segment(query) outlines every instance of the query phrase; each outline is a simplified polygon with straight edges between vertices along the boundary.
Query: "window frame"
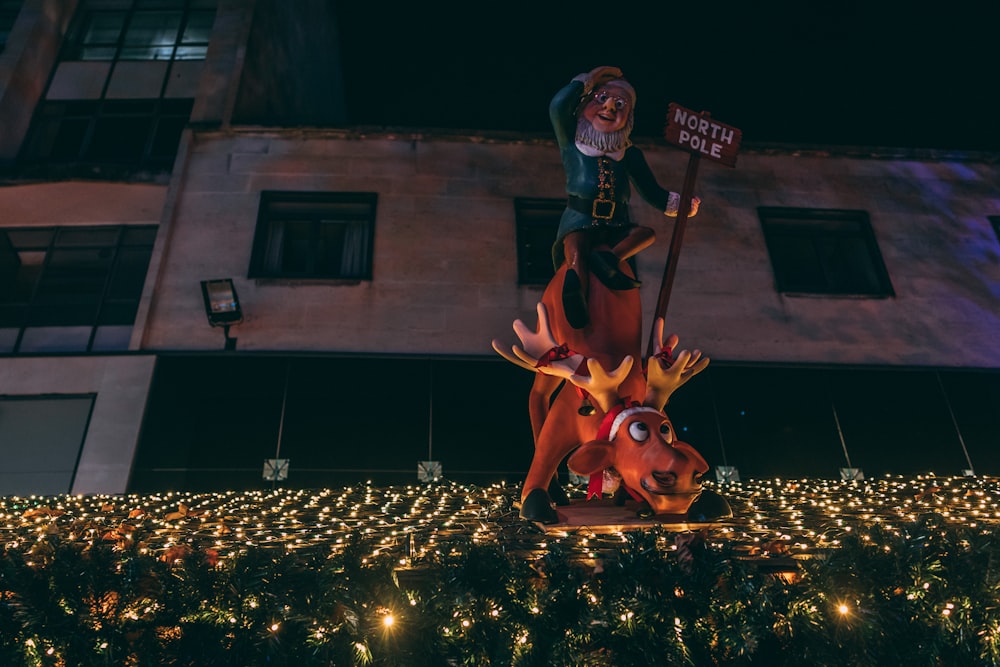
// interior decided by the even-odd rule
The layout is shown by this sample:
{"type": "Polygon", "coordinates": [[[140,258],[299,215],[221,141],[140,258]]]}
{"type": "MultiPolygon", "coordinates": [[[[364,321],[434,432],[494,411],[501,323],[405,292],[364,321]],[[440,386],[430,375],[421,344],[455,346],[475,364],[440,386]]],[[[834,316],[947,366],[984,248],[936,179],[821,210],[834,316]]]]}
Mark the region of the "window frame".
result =
{"type": "Polygon", "coordinates": [[[6,312],[1,314],[10,323],[0,325],[0,329],[16,331],[12,346],[0,350],[0,356],[61,353],[101,353],[127,350],[128,344],[121,346],[101,341],[98,336],[107,327],[133,327],[147,276],[158,229],[156,225],[91,225],[0,228],[6,248],[15,258],[13,277],[14,297],[0,305],[6,312]],[[60,330],[77,329],[82,341],[85,331],[86,343],[51,343],[24,350],[26,333],[60,330]],[[23,285],[28,288],[22,299],[18,298],[17,279],[22,275],[17,268],[21,253],[44,253],[38,265],[37,274],[23,285]],[[107,263],[96,271],[83,263],[71,261],[60,267],[58,261],[59,256],[91,251],[99,258],[106,254],[107,263]],[[89,277],[92,285],[95,277],[100,281],[100,289],[90,290],[91,304],[75,295],[75,290],[60,287],[85,285],[89,277]],[[48,234],[48,240],[14,245],[9,238],[10,232],[43,235],[48,234]],[[114,236],[113,241],[95,239],[70,242],[71,235],[84,236],[96,232],[114,236]],[[127,272],[141,266],[141,273],[130,277],[127,272]],[[145,256],[140,262],[129,264],[130,257],[145,256]],[[123,279],[126,295],[115,292],[123,287],[123,279]],[[91,305],[87,316],[79,314],[91,305]],[[66,309],[70,304],[78,314],[66,309]],[[131,310],[130,317],[121,315],[131,310]]]}
{"type": "Polygon", "coordinates": [[[883,298],[896,297],[867,212],[862,210],[779,207],[760,206],[758,214],[775,281],[775,290],[785,295],[842,298],[883,298]],[[810,286],[789,276],[792,270],[779,244],[787,240],[808,241],[814,251],[820,278],[810,286]],[[855,255],[855,261],[861,256],[866,262],[865,266],[838,264],[835,255],[843,255],[846,240],[856,251],[860,242],[864,255],[855,255]],[[838,287],[838,282],[868,282],[868,287],[838,287]]]}
{"type": "Polygon", "coordinates": [[[561,216],[566,207],[566,198],[515,198],[514,203],[518,285],[528,287],[545,287],[555,274],[552,259],[551,247],[557,236],[561,216]],[[539,238],[548,238],[548,243],[543,247],[534,247],[539,238]]]}
{"type": "Polygon", "coordinates": [[[282,191],[265,190],[261,193],[247,278],[260,280],[297,281],[352,284],[373,280],[374,247],[378,194],[374,192],[282,191]],[[343,265],[343,249],[337,272],[317,270],[317,254],[323,243],[321,232],[323,225],[343,226],[363,222],[363,246],[358,259],[362,265],[355,271],[345,273],[343,265]],[[272,250],[272,225],[292,222],[307,223],[310,233],[307,252],[313,268],[302,271],[291,271],[273,267],[272,262],[285,260],[284,249],[272,250]],[[351,211],[348,207],[358,207],[360,211],[351,211]]]}

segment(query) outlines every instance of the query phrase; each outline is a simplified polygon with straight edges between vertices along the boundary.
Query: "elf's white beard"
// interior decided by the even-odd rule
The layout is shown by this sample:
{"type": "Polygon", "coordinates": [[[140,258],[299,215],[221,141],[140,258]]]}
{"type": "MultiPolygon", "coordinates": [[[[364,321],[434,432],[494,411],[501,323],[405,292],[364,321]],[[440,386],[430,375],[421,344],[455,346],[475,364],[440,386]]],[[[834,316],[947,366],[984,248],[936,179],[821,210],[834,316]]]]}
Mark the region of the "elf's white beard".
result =
{"type": "Polygon", "coordinates": [[[593,148],[605,154],[617,153],[626,149],[631,145],[630,134],[634,120],[630,117],[625,127],[615,132],[602,132],[596,129],[582,114],[579,118],[575,138],[577,143],[593,148]]]}

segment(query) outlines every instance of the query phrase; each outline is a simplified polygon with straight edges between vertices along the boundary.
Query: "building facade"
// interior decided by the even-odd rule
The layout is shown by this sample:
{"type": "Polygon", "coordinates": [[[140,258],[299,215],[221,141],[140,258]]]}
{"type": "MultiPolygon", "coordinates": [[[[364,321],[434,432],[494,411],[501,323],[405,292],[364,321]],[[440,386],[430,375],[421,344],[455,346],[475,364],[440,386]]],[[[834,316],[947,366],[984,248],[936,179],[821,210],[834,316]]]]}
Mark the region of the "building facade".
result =
{"type": "MultiPolygon", "coordinates": [[[[304,19],[277,1],[28,0],[0,6],[8,18],[0,67],[0,443],[2,494],[227,488],[274,484],[318,486],[349,478],[417,479],[417,461],[441,461],[446,476],[519,480],[532,455],[526,405],[530,374],[501,361],[490,348],[492,338],[513,339],[512,320],[530,320],[550,272],[549,245],[565,197],[558,151],[549,136],[353,127],[346,122],[336,49],[302,67],[301,86],[326,81],[319,98],[279,94],[277,71],[298,59],[311,40],[287,38],[304,19]],[[243,318],[226,329],[210,326],[202,282],[230,278],[243,318]],[[289,460],[287,479],[266,479],[268,460],[289,460]]],[[[687,226],[667,315],[668,329],[713,358],[711,368],[686,386],[667,408],[676,426],[714,465],[736,467],[743,476],[837,476],[840,467],[868,473],[1000,474],[1000,249],[1000,155],[756,146],[749,142],[733,168],[702,162],[696,189],[704,204],[687,226]]],[[[658,231],[658,242],[637,259],[647,320],[652,318],[674,222],[636,200],[631,216],[658,231]]],[[[639,142],[661,184],[680,191],[689,155],[653,137],[639,142]]],[[[315,7],[309,22],[334,20],[315,7]]]]}

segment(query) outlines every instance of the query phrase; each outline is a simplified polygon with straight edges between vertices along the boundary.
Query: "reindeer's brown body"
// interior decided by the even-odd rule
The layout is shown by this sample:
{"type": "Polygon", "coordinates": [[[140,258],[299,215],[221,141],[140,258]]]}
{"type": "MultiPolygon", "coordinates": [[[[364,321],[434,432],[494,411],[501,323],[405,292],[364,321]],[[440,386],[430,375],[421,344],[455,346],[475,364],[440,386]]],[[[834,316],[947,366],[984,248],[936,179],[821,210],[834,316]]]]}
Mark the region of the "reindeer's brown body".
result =
{"type": "MultiPolygon", "coordinates": [[[[593,475],[612,467],[619,473],[623,484],[646,503],[651,514],[686,515],[702,493],[701,476],[709,469],[706,461],[692,446],[678,440],[663,409],[673,392],[710,363],[699,351],[681,350],[673,360],[669,351],[679,342],[674,334],[663,340],[663,319],[658,319],[653,331],[654,355],[648,365],[648,378],[641,365],[642,321],[639,290],[611,290],[590,274],[587,300],[590,325],[580,329],[572,328],[563,312],[562,291],[567,268],[564,264],[550,282],[538,307],[538,328],[533,330],[518,319],[513,326],[524,347],[509,348],[495,339],[492,347],[508,361],[537,372],[528,403],[535,444],[534,455],[522,491],[521,517],[551,524],[559,520],[548,491],[556,479],[557,466],[569,455],[568,466],[578,474],[593,475]],[[592,414],[581,414],[582,399],[576,388],[587,391],[596,409],[592,414]],[[558,388],[565,379],[574,385],[558,388]]],[[[617,270],[627,273],[628,267],[621,263],[617,270]]]]}
{"type": "MultiPolygon", "coordinates": [[[[532,332],[519,320],[513,327],[526,348],[507,353],[503,345],[494,340],[494,348],[509,361],[537,371],[528,402],[535,443],[534,455],[522,491],[521,517],[545,523],[559,522],[548,489],[558,486],[556,474],[560,462],[569,455],[568,466],[579,474],[594,475],[613,467],[631,493],[642,498],[650,514],[686,516],[702,493],[701,476],[709,469],[705,460],[692,446],[678,440],[663,409],[671,393],[709,364],[700,352],[680,351],[675,362],[669,359],[669,349],[678,343],[676,335],[662,341],[662,320],[658,320],[654,332],[655,359],[649,363],[649,378],[643,372],[641,360],[642,327],[641,304],[638,290],[611,291],[593,276],[589,279],[588,312],[591,325],[576,330],[567,322],[562,303],[562,287],[567,268],[564,264],[549,283],[540,305],[538,331],[532,332]],[[581,414],[582,399],[575,387],[594,392],[594,414],[581,414]],[[547,358],[553,351],[564,353],[568,347],[568,357],[547,358]],[[565,378],[574,384],[555,393],[565,378]],[[586,358],[586,369],[576,365],[586,358]],[[530,365],[546,358],[541,367],[530,365]]],[[[716,517],[729,512],[728,504],[722,500],[716,504],[716,517]]],[[[628,271],[623,262],[618,270],[628,271]]]]}
{"type": "MultiPolygon", "coordinates": [[[[605,369],[615,368],[629,355],[637,360],[641,358],[642,332],[642,308],[639,290],[614,291],[607,288],[591,273],[589,286],[588,307],[591,324],[582,329],[575,329],[569,325],[563,312],[561,289],[567,268],[565,263],[556,273],[544,292],[542,300],[549,314],[549,322],[554,338],[585,357],[597,359],[605,369]]],[[[600,412],[588,417],[579,415],[581,400],[573,387],[564,387],[552,402],[551,395],[562,382],[561,378],[538,373],[535,378],[529,399],[529,412],[535,443],[534,455],[524,486],[522,497],[526,497],[534,489],[548,487],[560,463],[574,448],[595,438],[603,416],[600,412]]],[[[646,393],[646,382],[639,363],[635,363],[618,392],[623,399],[641,401],[646,393]]]]}

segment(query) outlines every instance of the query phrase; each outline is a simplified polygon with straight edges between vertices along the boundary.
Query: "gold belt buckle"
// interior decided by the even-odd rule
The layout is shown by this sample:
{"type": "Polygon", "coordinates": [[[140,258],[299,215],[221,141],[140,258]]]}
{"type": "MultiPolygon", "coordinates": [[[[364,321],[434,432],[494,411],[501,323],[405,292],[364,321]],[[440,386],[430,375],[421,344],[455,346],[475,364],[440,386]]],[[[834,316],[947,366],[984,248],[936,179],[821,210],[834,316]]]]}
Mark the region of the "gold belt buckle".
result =
{"type": "Polygon", "coordinates": [[[613,200],[594,199],[592,207],[592,217],[596,219],[606,220],[610,220],[613,218],[616,206],[616,202],[613,200]]]}

